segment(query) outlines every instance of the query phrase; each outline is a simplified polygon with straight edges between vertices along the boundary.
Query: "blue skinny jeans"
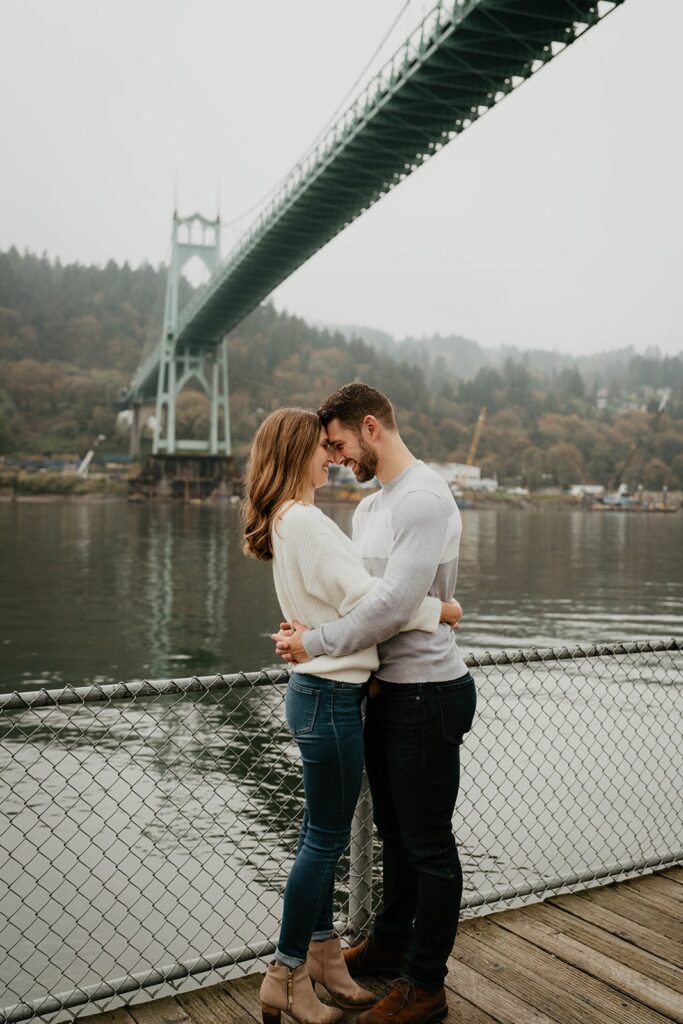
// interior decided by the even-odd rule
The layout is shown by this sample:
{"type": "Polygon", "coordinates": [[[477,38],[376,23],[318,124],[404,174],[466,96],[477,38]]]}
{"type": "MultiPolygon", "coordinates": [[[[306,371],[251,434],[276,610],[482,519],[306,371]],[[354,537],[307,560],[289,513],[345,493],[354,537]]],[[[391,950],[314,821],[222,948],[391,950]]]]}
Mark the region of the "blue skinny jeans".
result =
{"type": "Polygon", "coordinates": [[[282,924],[275,958],[293,969],[305,961],[310,940],[326,939],[333,935],[333,901],[335,868],[349,841],[352,818],[361,787],[364,764],[363,735],[361,704],[367,693],[367,684],[345,683],[295,672],[289,679],[285,703],[286,719],[302,756],[305,804],[296,857],[285,888],[282,924]]]}

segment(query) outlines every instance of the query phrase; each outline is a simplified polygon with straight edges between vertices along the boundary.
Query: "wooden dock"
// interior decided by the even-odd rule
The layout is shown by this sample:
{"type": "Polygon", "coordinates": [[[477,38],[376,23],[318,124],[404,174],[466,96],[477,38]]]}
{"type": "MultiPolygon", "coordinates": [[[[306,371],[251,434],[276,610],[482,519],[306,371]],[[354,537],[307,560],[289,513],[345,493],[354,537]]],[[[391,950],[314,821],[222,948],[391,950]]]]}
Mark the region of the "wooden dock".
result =
{"type": "MultiPolygon", "coordinates": [[[[683,1021],[683,868],[677,867],[654,875],[553,898],[531,906],[463,921],[450,963],[447,981],[449,1024],[668,1024],[683,1021]]],[[[87,1018],[90,1024],[246,1024],[261,1023],[258,974],[172,997],[87,1018]]],[[[387,988],[386,979],[363,979],[363,983],[381,995],[387,988]]],[[[345,1019],[351,1024],[356,1015],[348,1012],[345,1019]]]]}

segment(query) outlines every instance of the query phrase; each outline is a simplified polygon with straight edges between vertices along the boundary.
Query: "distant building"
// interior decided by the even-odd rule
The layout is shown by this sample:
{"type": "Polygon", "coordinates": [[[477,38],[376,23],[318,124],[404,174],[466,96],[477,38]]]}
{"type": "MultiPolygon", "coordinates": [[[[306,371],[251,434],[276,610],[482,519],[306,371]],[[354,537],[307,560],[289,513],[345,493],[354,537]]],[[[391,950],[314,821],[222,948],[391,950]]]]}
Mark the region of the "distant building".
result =
{"type": "Polygon", "coordinates": [[[462,487],[471,487],[473,483],[480,480],[481,476],[480,468],[476,466],[471,466],[460,463],[435,463],[431,462],[426,464],[445,480],[449,485],[456,484],[462,487]]]}
{"type": "Polygon", "coordinates": [[[480,479],[470,481],[465,486],[471,490],[493,493],[499,489],[499,485],[497,479],[493,478],[478,478],[480,479]]]}
{"type": "Polygon", "coordinates": [[[448,483],[452,490],[476,490],[492,492],[498,489],[498,481],[491,478],[482,478],[480,467],[457,463],[427,463],[427,465],[437,473],[448,483]]]}
{"type": "Polygon", "coordinates": [[[570,495],[577,497],[589,496],[590,497],[600,497],[604,495],[605,491],[604,486],[599,485],[575,484],[570,487],[569,491],[570,495]]]}
{"type": "Polygon", "coordinates": [[[357,481],[355,475],[350,467],[339,464],[332,463],[329,467],[329,483],[335,486],[339,486],[364,489],[372,489],[378,487],[378,481],[373,476],[372,480],[362,483],[357,481]]]}

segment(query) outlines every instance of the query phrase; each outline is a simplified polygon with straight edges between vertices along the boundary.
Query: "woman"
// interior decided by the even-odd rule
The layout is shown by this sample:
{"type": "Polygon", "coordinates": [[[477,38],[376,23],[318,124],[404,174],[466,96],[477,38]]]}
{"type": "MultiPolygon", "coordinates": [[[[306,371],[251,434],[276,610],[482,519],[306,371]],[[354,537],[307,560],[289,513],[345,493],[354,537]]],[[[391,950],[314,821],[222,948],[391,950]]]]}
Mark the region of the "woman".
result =
{"type": "MultiPolygon", "coordinates": [[[[375,646],[338,658],[322,656],[296,667],[289,680],[285,705],[287,721],[302,754],[305,805],[296,858],[285,889],[282,925],[274,961],[269,966],[261,988],[263,1024],[279,1024],[282,1009],[304,1024],[335,1024],[344,1014],[318,1000],[311,982],[321,983],[340,1007],[356,1010],[374,1003],[374,996],[351,980],[333,926],[334,869],[346,846],[363,775],[363,749],[361,707],[371,673],[379,667],[375,646]]],[[[344,616],[380,582],[366,574],[359,552],[340,528],[314,506],[314,491],[327,482],[330,457],[326,433],[315,413],[301,409],[281,409],[268,416],[255,435],[246,476],[246,495],[243,507],[244,553],[273,562],[274,583],[283,615],[314,627],[344,616]]],[[[435,632],[441,620],[455,626],[458,616],[457,605],[444,604],[435,598],[427,597],[405,629],[435,632]]]]}

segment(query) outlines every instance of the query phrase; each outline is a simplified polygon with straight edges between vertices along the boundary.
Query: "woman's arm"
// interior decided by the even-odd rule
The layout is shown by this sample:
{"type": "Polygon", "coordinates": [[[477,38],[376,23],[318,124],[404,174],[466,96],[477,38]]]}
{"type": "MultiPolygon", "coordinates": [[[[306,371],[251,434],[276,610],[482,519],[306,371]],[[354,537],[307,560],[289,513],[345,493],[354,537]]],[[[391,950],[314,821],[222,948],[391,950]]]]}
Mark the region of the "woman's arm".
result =
{"type": "MultiPolygon", "coordinates": [[[[436,627],[432,628],[435,609],[432,602],[439,599],[427,596],[409,621],[401,628],[400,632],[415,630],[420,630],[431,633],[436,632],[436,627]]],[[[454,599],[448,602],[439,602],[440,612],[439,623],[445,623],[455,630],[459,629],[459,623],[462,616],[462,609],[459,603],[454,599]]]]}
{"type": "Polygon", "coordinates": [[[460,620],[462,616],[462,607],[455,598],[448,602],[442,602],[441,621],[447,623],[451,628],[455,630],[459,629],[460,620]]]}

